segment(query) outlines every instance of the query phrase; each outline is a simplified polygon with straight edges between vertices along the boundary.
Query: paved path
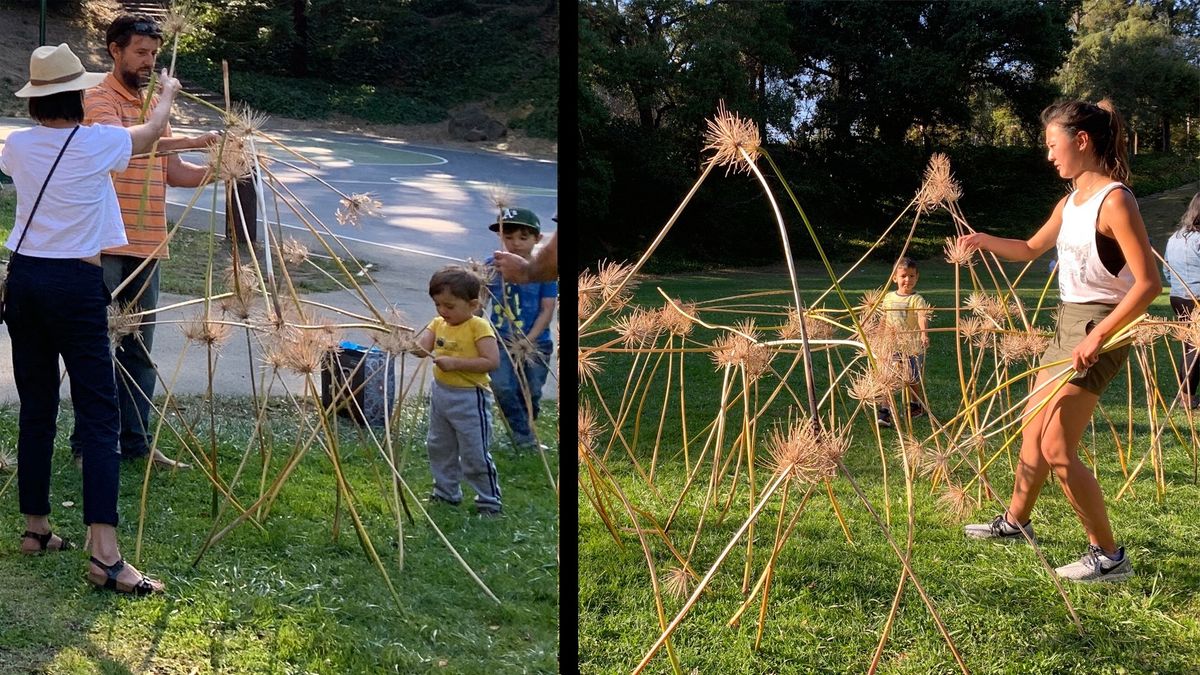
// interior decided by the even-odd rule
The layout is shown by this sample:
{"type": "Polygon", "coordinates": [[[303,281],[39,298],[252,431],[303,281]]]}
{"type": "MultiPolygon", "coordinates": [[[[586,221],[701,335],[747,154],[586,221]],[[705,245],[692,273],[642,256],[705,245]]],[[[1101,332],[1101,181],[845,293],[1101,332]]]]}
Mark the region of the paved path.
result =
{"type": "MultiPolygon", "coordinates": [[[[309,133],[267,132],[320,164],[317,168],[305,167],[345,192],[370,192],[383,203],[381,218],[362,218],[360,227],[337,226],[335,217],[340,197],[301,172],[276,163],[273,171],[331,228],[353,255],[374,262],[369,298],[380,308],[394,307],[414,325],[424,324],[434,313],[426,291],[430,274],[451,260],[486,257],[499,243],[485,225],[495,216],[488,197],[488,185],[507,185],[518,200],[536,211],[549,231],[555,224],[549,219],[556,209],[556,163],[546,161],[517,159],[485,153],[412,146],[395,141],[326,131],[309,133]]],[[[207,354],[195,345],[188,346],[177,324],[164,324],[156,333],[154,353],[164,379],[173,380],[181,353],[184,357],[173,390],[180,394],[203,393],[207,388],[207,354]]],[[[243,336],[222,348],[213,388],[218,394],[243,395],[251,392],[251,374],[260,370],[248,357],[243,336]]],[[[185,226],[206,230],[214,220],[217,232],[224,232],[223,196],[218,197],[217,218],[210,218],[211,193],[205,191],[183,221],[185,226]]],[[[10,341],[0,338],[0,403],[17,400],[12,380],[10,341]]],[[[360,314],[366,313],[365,304],[351,293],[342,291],[304,296],[310,300],[360,314]]],[[[178,219],[196,192],[172,188],[168,195],[170,217],[178,219]]],[[[282,206],[281,224],[291,233],[313,245],[299,219],[282,206]]],[[[0,144],[11,130],[29,125],[27,120],[0,118],[0,144]]],[[[162,313],[160,322],[179,321],[196,315],[197,308],[162,313]]],[[[360,344],[371,344],[369,331],[349,331],[344,337],[360,344]]],[[[163,295],[159,306],[167,306],[187,298],[163,295]]],[[[273,147],[267,153],[293,162],[290,154],[273,147]]],[[[556,396],[557,384],[553,379],[547,383],[546,396],[556,396]]],[[[287,376],[294,392],[301,382],[299,376],[287,376]]],[[[70,396],[64,382],[63,396],[70,396]]]]}

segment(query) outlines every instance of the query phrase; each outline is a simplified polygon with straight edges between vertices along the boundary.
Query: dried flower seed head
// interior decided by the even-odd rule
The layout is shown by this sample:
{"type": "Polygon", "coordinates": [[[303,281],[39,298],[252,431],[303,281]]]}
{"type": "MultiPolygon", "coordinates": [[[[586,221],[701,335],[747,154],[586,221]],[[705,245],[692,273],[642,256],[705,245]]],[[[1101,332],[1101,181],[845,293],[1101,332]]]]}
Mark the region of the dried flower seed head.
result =
{"type": "Polygon", "coordinates": [[[602,371],[602,367],[598,352],[594,350],[590,351],[585,351],[581,348],[579,352],[577,360],[578,374],[580,381],[584,381],[594,377],[602,371]]]}
{"type": "Polygon", "coordinates": [[[1149,346],[1172,333],[1173,323],[1151,315],[1144,315],[1147,317],[1132,328],[1133,344],[1139,346],[1149,346]]]}
{"type": "Polygon", "coordinates": [[[403,326],[385,324],[385,330],[375,334],[374,341],[379,348],[394,356],[408,354],[420,351],[415,332],[411,329],[403,326]]]}
{"type": "Polygon", "coordinates": [[[0,448],[0,471],[9,472],[16,471],[18,459],[16,454],[11,447],[6,445],[0,448]]]}
{"type": "Polygon", "coordinates": [[[198,315],[182,324],[182,330],[186,339],[203,345],[217,348],[227,340],[231,333],[232,327],[228,324],[210,320],[200,315],[198,315]]]}
{"type": "Polygon", "coordinates": [[[272,362],[278,362],[281,368],[291,370],[302,375],[311,375],[320,371],[329,353],[336,351],[337,341],[331,343],[329,333],[319,330],[302,330],[278,331],[275,344],[271,347],[278,352],[271,357],[272,362]]]}
{"type": "MultiPolygon", "coordinates": [[[[243,136],[235,134],[226,134],[222,142],[210,145],[206,151],[207,163],[210,173],[216,176],[221,180],[231,184],[234,190],[245,189],[237,186],[237,182],[251,174],[254,164],[254,158],[251,153],[250,148],[243,136]]],[[[253,214],[245,214],[248,218],[253,214]]]]}
{"type": "Polygon", "coordinates": [[[920,469],[922,475],[931,476],[935,474],[947,477],[950,475],[951,468],[950,464],[955,454],[955,450],[949,446],[939,449],[935,448],[926,453],[925,457],[920,469]]]}
{"type": "Polygon", "coordinates": [[[509,355],[512,363],[517,370],[522,370],[527,360],[538,357],[539,353],[535,344],[525,336],[515,334],[503,340],[504,348],[509,355]]]}
{"type": "Polygon", "coordinates": [[[176,3],[171,5],[170,9],[161,24],[161,30],[164,35],[171,36],[178,36],[182,35],[190,30],[192,26],[190,21],[189,10],[187,6],[176,3]]]}
{"type": "Polygon", "coordinates": [[[579,274],[577,287],[578,301],[578,315],[581,319],[591,314],[600,298],[601,294],[601,286],[598,277],[586,271],[579,274]]]}
{"type": "Polygon", "coordinates": [[[776,426],[772,429],[768,438],[769,465],[775,474],[791,472],[793,479],[803,484],[813,483],[836,474],[838,464],[849,444],[849,434],[847,429],[833,429],[826,431],[818,428],[812,419],[803,418],[785,425],[776,426]]]}
{"type": "Polygon", "coordinates": [[[662,330],[658,318],[658,311],[634,308],[633,311],[623,316],[613,324],[613,328],[621,337],[624,344],[627,348],[638,348],[652,345],[662,330]]]}
{"type": "Polygon", "coordinates": [[[1001,333],[997,350],[1002,362],[1010,365],[1023,360],[1031,360],[1039,357],[1048,345],[1050,337],[1038,332],[1006,332],[1001,333]]]}
{"type": "Polygon", "coordinates": [[[259,273],[253,264],[242,264],[237,266],[230,265],[223,271],[223,283],[226,291],[240,295],[252,295],[259,286],[259,273]]]}
{"type": "Polygon", "coordinates": [[[740,333],[728,332],[714,342],[715,350],[712,355],[714,362],[718,368],[733,367],[744,369],[747,377],[751,381],[756,380],[768,370],[773,354],[769,347],[760,343],[758,334],[753,319],[746,319],[735,326],[740,333]]]}
{"type": "Polygon", "coordinates": [[[694,324],[690,316],[696,316],[697,309],[695,303],[684,303],[677,298],[675,302],[679,306],[679,310],[667,303],[659,311],[659,319],[662,329],[669,334],[680,337],[688,335],[694,329],[694,324]]]}
{"type": "Polygon", "coordinates": [[[971,267],[974,263],[974,251],[963,243],[962,240],[956,237],[947,237],[944,249],[944,253],[946,261],[951,264],[964,267],[971,267]]]}
{"type": "Polygon", "coordinates": [[[855,307],[860,323],[867,323],[873,318],[878,317],[881,313],[881,306],[882,300],[885,294],[885,290],[880,288],[867,291],[862,296],[859,305],[855,307]]]}
{"type": "Polygon", "coordinates": [[[633,270],[633,266],[614,262],[601,263],[597,275],[600,291],[600,296],[607,309],[612,312],[620,311],[629,301],[638,283],[638,279],[636,275],[629,279],[622,289],[621,285],[633,270]]]}
{"type": "Polygon", "coordinates": [[[915,437],[909,434],[903,434],[898,441],[898,449],[902,456],[906,457],[908,465],[911,471],[917,471],[924,461],[929,451],[927,446],[921,441],[915,437]]]}
{"type": "Polygon", "coordinates": [[[976,316],[969,316],[960,320],[958,329],[958,333],[963,339],[974,342],[981,336],[986,334],[991,328],[990,324],[984,320],[976,316]]]}
{"type": "Polygon", "coordinates": [[[467,271],[478,279],[481,285],[486,289],[487,285],[495,278],[495,268],[483,261],[472,258],[468,258],[464,267],[467,271]]]}
{"type": "Polygon", "coordinates": [[[935,153],[931,158],[924,175],[924,180],[917,196],[918,207],[923,211],[928,211],[944,204],[947,208],[961,197],[962,191],[958,181],[952,177],[949,158],[941,153],[935,153]]]}
{"type": "Polygon", "coordinates": [[[938,502],[954,519],[960,521],[968,517],[974,512],[976,505],[968,491],[957,485],[947,484],[945,491],[939,498],[938,502]]]}
{"type": "Polygon", "coordinates": [[[141,316],[134,303],[130,302],[121,305],[120,309],[110,304],[107,309],[108,315],[108,327],[110,346],[115,352],[120,346],[125,336],[140,334],[141,316]]]}
{"type": "MultiPolygon", "coordinates": [[[[487,186],[486,192],[489,202],[497,211],[501,211],[514,205],[514,198],[512,190],[506,186],[498,183],[487,186]]],[[[502,219],[498,217],[497,222],[502,219]]]]}
{"type": "Polygon", "coordinates": [[[708,129],[705,135],[706,144],[702,150],[706,151],[711,150],[715,153],[712,160],[717,166],[727,166],[727,173],[745,170],[749,175],[751,170],[744,153],[749,156],[749,162],[755,162],[760,154],[761,140],[757,125],[751,119],[744,119],[733,113],[726,111],[723,100],[719,105],[717,116],[707,122],[708,129]]]}
{"type": "Polygon", "coordinates": [[[873,402],[885,398],[891,389],[876,369],[865,369],[851,379],[851,383],[847,390],[848,395],[857,400],[865,402],[873,402]]]}
{"type": "Polygon", "coordinates": [[[293,237],[288,237],[282,242],[281,249],[281,255],[285,262],[292,265],[297,266],[302,264],[308,260],[310,253],[309,248],[293,237]]]}
{"type": "Polygon", "coordinates": [[[1182,320],[1176,323],[1173,328],[1173,332],[1176,338],[1191,345],[1200,345],[1200,306],[1192,308],[1185,316],[1182,320]]]}
{"type": "Polygon", "coordinates": [[[685,567],[672,567],[667,569],[661,580],[664,589],[668,595],[677,601],[681,601],[689,596],[690,590],[690,576],[685,567]]]}
{"type": "MultiPolygon", "coordinates": [[[[809,340],[824,340],[832,338],[834,333],[833,327],[827,322],[822,320],[816,312],[809,310],[804,313],[803,326],[809,340]]],[[[800,313],[794,308],[789,307],[787,321],[779,330],[781,339],[800,339],[802,335],[801,331],[802,321],[800,313]]]]}
{"type": "Polygon", "coordinates": [[[590,404],[585,400],[578,409],[579,452],[581,460],[585,454],[594,454],[596,447],[596,443],[599,438],[602,429],[590,404]]]}
{"type": "Polygon", "coordinates": [[[336,218],[339,224],[343,225],[350,224],[357,227],[362,216],[378,216],[382,203],[365,193],[357,193],[347,197],[343,197],[340,201],[340,206],[336,214],[336,218]]]}

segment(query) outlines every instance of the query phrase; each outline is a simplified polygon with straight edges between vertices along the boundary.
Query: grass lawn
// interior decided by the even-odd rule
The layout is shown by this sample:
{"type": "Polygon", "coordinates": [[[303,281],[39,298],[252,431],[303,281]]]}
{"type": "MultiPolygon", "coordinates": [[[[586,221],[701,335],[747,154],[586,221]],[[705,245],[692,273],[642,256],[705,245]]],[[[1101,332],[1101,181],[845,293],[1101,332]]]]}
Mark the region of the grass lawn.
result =
{"type": "MultiPolygon", "coordinates": [[[[1099,413],[1083,440],[1107,499],[1115,533],[1130,554],[1137,576],[1120,585],[1071,585],[1065,588],[1086,632],[1078,634],[1048,575],[1028,545],[1002,546],[964,540],[961,523],[989,521],[1002,507],[988,500],[963,519],[950,515],[926,477],[916,480],[913,566],[972,672],[1059,673],[1092,671],[1185,673],[1200,671],[1200,558],[1196,551],[1200,496],[1185,415],[1174,413],[1183,438],[1168,430],[1162,438],[1165,497],[1159,502],[1149,462],[1122,500],[1113,500],[1125,479],[1108,425],[1099,413]]],[[[747,596],[742,590],[747,545],[742,537],[672,638],[684,673],[861,672],[868,668],[896,592],[902,566],[844,476],[830,483],[852,543],[848,542],[823,485],[817,485],[777,561],[761,648],[754,650],[760,595],[735,627],[726,625],[747,596]]],[[[619,547],[588,499],[579,495],[580,662],[583,673],[630,672],[661,634],[646,560],[630,520],[615,496],[607,503],[624,545],[619,547]]],[[[595,452],[609,451],[607,466],[633,505],[664,524],[687,480],[679,399],[679,360],[675,360],[652,490],[638,474],[620,440],[610,443],[613,425],[600,406],[601,399],[616,414],[623,399],[638,404],[620,431],[644,469],[648,470],[662,414],[668,364],[656,356],[636,361],[631,354],[602,354],[598,388],[582,388],[604,425],[595,452]]],[[[791,302],[786,270],[779,268],[647,278],[636,292],[634,304],[660,308],[663,302],[655,287],[685,302],[701,301],[700,316],[707,321],[728,325],[753,315],[761,328],[781,325],[780,307],[791,302]],[[704,301],[760,291],[780,293],[704,305],[704,301]]],[[[694,542],[712,461],[705,457],[698,484],[683,501],[669,532],[671,543],[696,571],[688,595],[750,514],[744,464],[727,517],[719,516],[731,494],[732,465],[717,493],[721,505],[705,514],[703,534],[694,542]]],[[[953,269],[941,260],[923,262],[917,291],[938,308],[924,372],[932,413],[944,421],[961,407],[955,356],[953,269]]],[[[910,582],[882,658],[881,673],[958,672],[950,652],[910,582]]],[[[693,465],[704,447],[720,401],[721,377],[707,352],[684,354],[688,455],[693,465]]],[[[1060,488],[1050,480],[1032,516],[1044,553],[1053,566],[1076,560],[1087,540],[1060,488]]],[[[851,422],[845,463],[875,509],[883,515],[884,469],[869,409],[851,422]]],[[[1139,375],[1131,409],[1126,374],[1112,382],[1100,405],[1115,423],[1122,448],[1137,462],[1149,445],[1149,421],[1139,375]]],[[[758,486],[767,485],[771,469],[762,467],[768,429],[795,413],[793,397],[805,401],[803,372],[798,368],[786,379],[789,386],[758,421],[758,486]]],[[[884,435],[892,530],[901,547],[906,534],[905,489],[895,429],[884,435]]],[[[780,493],[776,493],[757,522],[752,585],[762,571],[780,518],[780,493]]],[[[887,282],[891,260],[871,263],[844,283],[852,299],[887,282]]],[[[806,304],[830,284],[818,262],[804,261],[799,273],[806,304]]],[[[1020,290],[1027,307],[1035,303],[1047,276],[1047,259],[1035,262],[1020,290]]],[[[988,474],[997,492],[1006,500],[1012,485],[1012,455],[1002,453],[988,474]]],[[[755,390],[761,407],[793,359],[779,354],[755,390]]],[[[660,582],[679,564],[659,537],[647,536],[660,582]]],[[[1169,400],[1176,390],[1165,341],[1156,348],[1158,385],[1169,400]]],[[[730,407],[722,449],[727,455],[740,429],[741,403],[730,407]]],[[[818,397],[829,388],[827,351],[814,357],[818,397]]],[[[685,346],[699,348],[712,343],[718,332],[696,327],[685,346]]],[[[683,608],[684,598],[662,592],[667,623],[683,608]]],[[[666,649],[661,649],[646,672],[671,673],[666,649]]],[[[806,489],[793,487],[786,507],[791,518],[806,489]]],[[[615,336],[608,332],[581,337],[581,344],[595,346],[615,336]]],[[[1164,293],[1149,311],[1163,317],[1172,316],[1164,293]]],[[[914,421],[915,433],[927,438],[932,428],[928,418],[914,421]]],[[[845,360],[833,356],[832,373],[842,373],[852,353],[845,347],[845,360]]],[[[960,486],[974,474],[964,465],[953,474],[960,486]]],[[[856,402],[844,396],[838,408],[852,410],[856,402]]],[[[999,437],[988,446],[988,453],[1000,451],[999,437]]],[[[1052,319],[1044,312],[1038,323],[1049,328],[1052,319]]]]}
{"type": "MultiPolygon", "coordinates": [[[[404,523],[404,571],[398,569],[395,525],[385,463],[356,427],[341,420],[339,453],[364,521],[400,596],[398,605],[362,549],[343,502],[338,536],[334,536],[335,490],[330,460],[315,445],[303,459],[263,524],[265,533],[244,525],[210,550],[195,568],[191,565],[210,529],[211,484],[195,469],[151,474],[142,568],[165,581],[168,591],[161,597],[134,599],[95,590],[85,581],[87,553],[77,551],[26,558],[17,552],[17,535],[23,530],[13,474],[0,472],[0,502],[6,540],[0,563],[0,673],[506,673],[558,672],[558,510],[541,457],[494,448],[505,499],[505,515],[491,520],[473,515],[468,507],[429,507],[435,522],[503,604],[495,603],[473,582],[410,501],[417,524],[404,523]]],[[[57,531],[82,543],[80,479],[68,449],[70,411],[62,412],[52,484],[53,521],[57,531]]],[[[229,481],[251,436],[253,406],[247,399],[221,399],[216,402],[221,474],[229,481]]],[[[420,498],[429,491],[429,473],[423,445],[425,416],[421,407],[406,408],[397,436],[402,474],[420,498]]],[[[120,505],[122,553],[133,559],[144,462],[122,465],[120,505]]],[[[272,465],[276,471],[293,447],[299,419],[289,402],[272,402],[272,465]]],[[[209,410],[200,397],[180,400],[186,417],[207,440],[209,410]]],[[[247,503],[258,493],[258,446],[236,491],[247,503]]],[[[0,447],[15,447],[16,412],[0,409],[0,447]]],[[[544,438],[557,437],[557,410],[552,401],[538,423],[544,438]]],[[[173,441],[159,442],[168,455],[187,457],[173,441]]],[[[557,474],[557,453],[551,454],[551,467],[557,474]]]]}

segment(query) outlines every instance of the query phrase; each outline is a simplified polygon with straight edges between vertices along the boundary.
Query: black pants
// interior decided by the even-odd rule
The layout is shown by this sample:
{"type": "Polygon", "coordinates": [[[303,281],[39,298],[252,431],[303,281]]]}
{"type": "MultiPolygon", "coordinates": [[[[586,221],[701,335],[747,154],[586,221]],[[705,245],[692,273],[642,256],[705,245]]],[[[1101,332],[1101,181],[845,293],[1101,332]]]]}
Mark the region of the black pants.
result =
{"type": "Polygon", "coordinates": [[[49,492],[52,457],[59,403],[59,356],[69,373],[76,428],[83,459],[83,523],[118,525],[117,506],[120,457],[118,451],[119,415],[113,365],[108,336],[107,307],[109,299],[100,267],[75,259],[50,259],[14,254],[9,269],[5,317],[11,339],[14,377],[20,401],[18,451],[20,507],[23,514],[39,516],[50,514],[49,492]]]}
{"type": "MultiPolygon", "coordinates": [[[[1194,398],[1197,394],[1197,390],[1200,383],[1200,345],[1194,345],[1184,342],[1182,364],[1180,372],[1180,382],[1181,390],[1194,398]]],[[[1189,319],[1191,310],[1195,307],[1195,302],[1189,298],[1170,296],[1170,303],[1178,320],[1185,321],[1189,319]]]]}

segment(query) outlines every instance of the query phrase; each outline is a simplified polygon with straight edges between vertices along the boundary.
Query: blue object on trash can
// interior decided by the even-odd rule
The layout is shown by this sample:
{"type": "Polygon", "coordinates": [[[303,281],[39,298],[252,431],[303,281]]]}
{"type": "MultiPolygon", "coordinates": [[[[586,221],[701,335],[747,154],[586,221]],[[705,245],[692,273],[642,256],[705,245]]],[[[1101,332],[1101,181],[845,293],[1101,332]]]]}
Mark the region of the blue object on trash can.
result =
{"type": "Polygon", "coordinates": [[[396,394],[394,364],[385,351],[376,347],[368,348],[352,342],[344,341],[339,344],[340,351],[331,358],[321,373],[322,405],[328,409],[332,404],[339,415],[372,426],[383,426],[395,401],[396,394]]]}

